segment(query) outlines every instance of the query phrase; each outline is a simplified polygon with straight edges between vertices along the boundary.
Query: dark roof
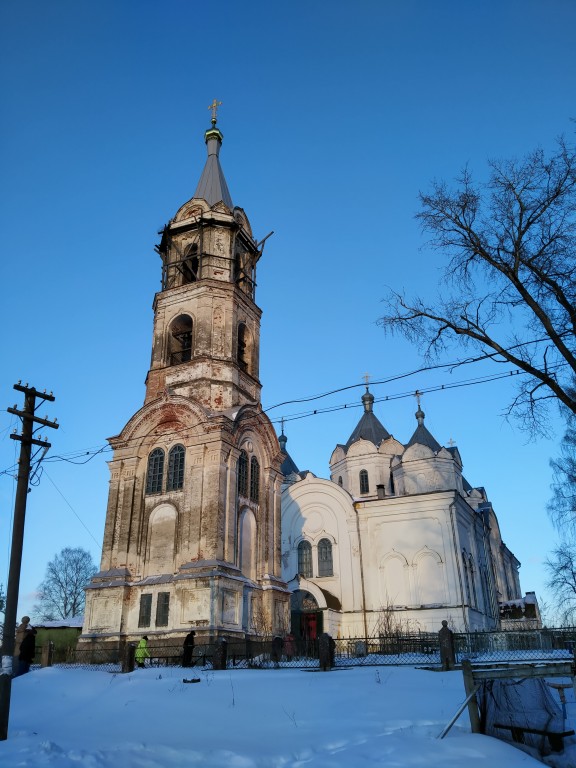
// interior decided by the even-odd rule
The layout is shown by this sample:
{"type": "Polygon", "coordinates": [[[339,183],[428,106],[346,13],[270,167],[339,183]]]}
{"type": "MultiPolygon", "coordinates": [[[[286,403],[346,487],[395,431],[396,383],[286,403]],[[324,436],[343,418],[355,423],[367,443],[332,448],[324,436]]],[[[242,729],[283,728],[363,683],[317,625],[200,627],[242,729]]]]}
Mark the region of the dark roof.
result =
{"type": "Polygon", "coordinates": [[[424,425],[424,412],[419,408],[415,415],[418,421],[418,425],[410,440],[406,445],[406,449],[415,444],[423,445],[431,449],[435,453],[441,450],[442,447],[436,440],[424,425]]]}
{"type": "Polygon", "coordinates": [[[298,474],[299,470],[292,458],[286,450],[287,437],[282,433],[279,439],[282,457],[283,461],[282,460],[281,471],[285,478],[291,474],[298,474]]]}
{"type": "Polygon", "coordinates": [[[195,192],[193,197],[204,199],[211,207],[221,201],[232,210],[233,204],[221,166],[218,157],[223,137],[220,131],[216,127],[206,131],[205,138],[207,146],[208,156],[207,160],[195,192]]]}
{"type": "Polygon", "coordinates": [[[352,444],[358,440],[363,439],[372,442],[375,446],[379,446],[382,441],[391,437],[385,428],[374,414],[372,410],[374,399],[366,386],[366,393],[362,396],[362,400],[364,408],[364,413],[343,448],[346,452],[352,444]]]}

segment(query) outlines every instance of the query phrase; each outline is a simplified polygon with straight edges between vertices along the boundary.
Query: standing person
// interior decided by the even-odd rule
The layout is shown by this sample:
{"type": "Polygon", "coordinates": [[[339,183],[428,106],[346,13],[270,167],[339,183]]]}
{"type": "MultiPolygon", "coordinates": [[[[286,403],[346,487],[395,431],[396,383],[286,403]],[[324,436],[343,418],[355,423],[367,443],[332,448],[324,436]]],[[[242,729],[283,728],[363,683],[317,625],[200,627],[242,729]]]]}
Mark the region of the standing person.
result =
{"type": "Polygon", "coordinates": [[[35,641],[36,631],[32,626],[27,626],[24,638],[20,643],[19,656],[18,676],[29,672],[31,664],[35,656],[35,641]]]}
{"type": "Polygon", "coordinates": [[[279,635],[275,635],[272,641],[272,652],[271,657],[275,668],[279,667],[279,663],[281,659],[282,652],[283,646],[283,640],[279,635]]]}
{"type": "MultiPolygon", "coordinates": [[[[20,647],[22,642],[25,637],[27,628],[28,628],[30,621],[30,617],[26,615],[21,618],[21,622],[18,626],[16,630],[14,649],[14,658],[16,661],[19,659],[20,647]]],[[[15,664],[15,668],[17,668],[19,664],[15,664]]]]}
{"type": "Polygon", "coordinates": [[[135,654],[135,659],[138,667],[143,668],[145,667],[145,660],[150,657],[147,641],[148,641],[148,636],[143,636],[138,645],[135,654]]]}
{"type": "Polygon", "coordinates": [[[443,671],[448,671],[453,669],[455,664],[455,649],[453,632],[448,627],[448,622],[445,620],[442,621],[442,627],[439,632],[440,659],[443,671]]]}
{"type": "Polygon", "coordinates": [[[194,644],[195,632],[191,631],[184,639],[183,648],[183,657],[182,666],[187,667],[194,666],[193,659],[194,644]]]}
{"type": "Polygon", "coordinates": [[[284,641],[284,652],[287,658],[288,662],[292,661],[295,651],[295,637],[291,631],[286,637],[284,641]]]}

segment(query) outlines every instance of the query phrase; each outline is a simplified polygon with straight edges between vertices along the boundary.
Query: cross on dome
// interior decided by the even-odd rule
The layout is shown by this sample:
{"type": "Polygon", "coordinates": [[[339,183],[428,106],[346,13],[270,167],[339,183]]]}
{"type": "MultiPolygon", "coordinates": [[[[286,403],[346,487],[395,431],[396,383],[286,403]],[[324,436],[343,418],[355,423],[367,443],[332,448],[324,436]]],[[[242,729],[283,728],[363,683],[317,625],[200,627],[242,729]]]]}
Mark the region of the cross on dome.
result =
{"type": "Polygon", "coordinates": [[[213,125],[216,125],[217,119],[217,113],[218,107],[222,105],[222,102],[215,99],[214,98],[212,104],[207,107],[212,111],[212,116],[211,121],[213,125]]]}

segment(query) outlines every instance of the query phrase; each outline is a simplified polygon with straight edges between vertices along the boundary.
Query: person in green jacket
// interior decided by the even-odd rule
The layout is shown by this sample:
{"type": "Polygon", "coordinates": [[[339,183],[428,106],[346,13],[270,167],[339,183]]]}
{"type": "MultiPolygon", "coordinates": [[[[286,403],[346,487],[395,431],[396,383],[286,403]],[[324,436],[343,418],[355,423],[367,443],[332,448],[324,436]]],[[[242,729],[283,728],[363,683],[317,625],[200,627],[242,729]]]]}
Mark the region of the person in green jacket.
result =
{"type": "Polygon", "coordinates": [[[150,655],[147,644],[148,638],[147,636],[143,636],[139,643],[135,652],[135,660],[138,667],[142,668],[145,666],[145,662],[146,658],[150,658],[150,655]]]}

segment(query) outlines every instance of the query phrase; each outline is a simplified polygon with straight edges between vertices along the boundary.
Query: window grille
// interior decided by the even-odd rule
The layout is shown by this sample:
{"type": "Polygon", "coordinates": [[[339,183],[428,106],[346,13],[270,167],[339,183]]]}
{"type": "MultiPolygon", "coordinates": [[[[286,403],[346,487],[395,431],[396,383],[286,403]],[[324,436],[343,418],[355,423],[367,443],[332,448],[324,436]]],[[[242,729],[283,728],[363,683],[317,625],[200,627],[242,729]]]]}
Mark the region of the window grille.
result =
{"type": "Polygon", "coordinates": [[[363,469],[359,472],[360,488],[360,493],[365,494],[369,493],[369,483],[368,474],[367,470],[363,469]]]}
{"type": "Polygon", "coordinates": [[[248,494],[248,458],[245,451],[241,451],[237,465],[237,481],[238,495],[242,496],[246,498],[248,494]]]}
{"type": "Polygon", "coordinates": [[[167,626],[168,624],[169,611],[170,593],[168,592],[162,592],[158,594],[156,610],[156,626],[167,626]]]}
{"type": "Polygon", "coordinates": [[[168,470],[167,487],[167,491],[179,490],[183,488],[184,480],[185,452],[185,447],[179,444],[173,447],[169,453],[168,470]]]}
{"type": "Polygon", "coordinates": [[[333,576],[332,544],[329,539],[323,538],[318,545],[318,577],[327,576],[333,576]]]}
{"type": "Polygon", "coordinates": [[[163,484],[164,458],[165,458],[164,451],[159,448],[155,448],[150,454],[148,460],[146,490],[146,494],[154,494],[162,492],[163,484]]]}
{"type": "Polygon", "coordinates": [[[313,576],[312,563],[312,548],[310,542],[306,541],[301,541],[298,546],[298,573],[306,578],[310,578],[313,576]]]}
{"type": "Polygon", "coordinates": [[[140,597],[140,603],[139,612],[138,627],[150,627],[151,617],[152,594],[142,594],[140,597]]]}
{"type": "Polygon", "coordinates": [[[253,456],[250,462],[250,499],[258,504],[259,501],[259,491],[260,473],[258,460],[253,456]]]}

